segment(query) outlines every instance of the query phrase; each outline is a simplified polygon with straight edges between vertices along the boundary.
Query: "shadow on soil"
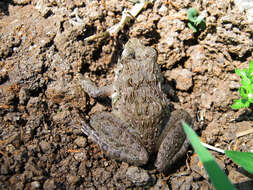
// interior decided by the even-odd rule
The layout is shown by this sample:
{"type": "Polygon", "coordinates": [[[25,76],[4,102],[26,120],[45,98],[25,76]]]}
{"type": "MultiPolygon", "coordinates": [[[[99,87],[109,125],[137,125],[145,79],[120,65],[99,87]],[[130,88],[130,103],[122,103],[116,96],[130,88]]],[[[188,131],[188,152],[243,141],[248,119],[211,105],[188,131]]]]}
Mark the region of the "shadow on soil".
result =
{"type": "Polygon", "coordinates": [[[2,12],[6,15],[8,16],[9,14],[9,9],[8,11],[9,5],[9,4],[13,4],[13,1],[11,0],[2,0],[4,1],[0,1],[0,12],[2,12]]]}
{"type": "Polygon", "coordinates": [[[246,110],[235,119],[236,122],[247,121],[253,121],[253,109],[251,108],[252,109],[248,109],[246,110]]]}

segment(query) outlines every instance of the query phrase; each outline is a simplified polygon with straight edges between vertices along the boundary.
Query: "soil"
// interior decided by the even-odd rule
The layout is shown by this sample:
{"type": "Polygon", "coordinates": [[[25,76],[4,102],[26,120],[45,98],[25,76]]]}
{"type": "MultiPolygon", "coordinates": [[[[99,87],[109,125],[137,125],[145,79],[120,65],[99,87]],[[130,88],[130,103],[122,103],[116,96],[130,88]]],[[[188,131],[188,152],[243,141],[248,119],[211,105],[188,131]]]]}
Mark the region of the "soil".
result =
{"type": "MultiPolygon", "coordinates": [[[[105,110],[110,111],[110,102],[90,98],[86,93],[82,91],[75,80],[75,76],[80,73],[88,76],[100,86],[112,83],[114,76],[114,68],[127,40],[134,37],[142,40],[144,44],[156,48],[159,54],[158,61],[166,78],[175,91],[175,96],[171,98],[175,108],[185,108],[195,120],[195,127],[203,142],[219,148],[243,151],[253,151],[253,133],[237,138],[237,132],[252,129],[253,109],[243,109],[236,111],[231,109],[233,100],[239,98],[238,88],[241,80],[234,72],[235,68],[247,68],[253,57],[253,26],[248,23],[246,16],[236,8],[232,1],[214,0],[199,1],[181,0],[170,1],[158,0],[151,4],[134,20],[115,36],[104,39],[97,39],[87,43],[83,41],[86,37],[103,32],[120,21],[123,9],[130,9],[134,5],[129,1],[110,0],[106,1],[71,0],[6,0],[0,2],[0,163],[0,189],[157,189],[204,190],[213,189],[207,175],[193,150],[189,148],[188,154],[166,173],[158,173],[151,164],[141,167],[135,167],[123,162],[108,159],[97,145],[92,143],[74,123],[82,116],[88,122],[91,114],[97,111],[105,110]],[[206,30],[196,34],[187,27],[186,13],[189,7],[193,7],[206,16],[206,30]]],[[[252,175],[247,173],[222,154],[210,151],[238,190],[253,189],[252,175]]]]}

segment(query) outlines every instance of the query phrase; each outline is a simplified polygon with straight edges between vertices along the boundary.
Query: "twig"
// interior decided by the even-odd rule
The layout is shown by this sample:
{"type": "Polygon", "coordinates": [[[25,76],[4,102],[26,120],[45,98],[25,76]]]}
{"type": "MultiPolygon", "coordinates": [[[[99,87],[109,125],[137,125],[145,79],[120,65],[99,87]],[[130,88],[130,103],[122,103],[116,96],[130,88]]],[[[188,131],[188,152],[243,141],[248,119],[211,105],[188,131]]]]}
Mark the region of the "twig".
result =
{"type": "Polygon", "coordinates": [[[202,145],[207,148],[215,151],[220,153],[224,154],[224,150],[220,149],[221,148],[217,148],[215,147],[202,142],[202,145]]]}
{"type": "Polygon", "coordinates": [[[146,8],[146,6],[150,3],[149,0],[140,0],[139,2],[134,5],[134,6],[130,11],[124,10],[122,14],[122,17],[119,23],[106,30],[106,32],[104,32],[97,34],[91,36],[84,39],[85,43],[86,42],[96,39],[101,38],[103,39],[109,36],[113,36],[117,34],[130,20],[136,18],[136,17],[140,12],[142,9],[146,8]]]}
{"type": "Polygon", "coordinates": [[[237,138],[243,136],[247,135],[251,133],[253,133],[253,129],[248,129],[250,130],[241,131],[236,133],[236,136],[237,138]]]}

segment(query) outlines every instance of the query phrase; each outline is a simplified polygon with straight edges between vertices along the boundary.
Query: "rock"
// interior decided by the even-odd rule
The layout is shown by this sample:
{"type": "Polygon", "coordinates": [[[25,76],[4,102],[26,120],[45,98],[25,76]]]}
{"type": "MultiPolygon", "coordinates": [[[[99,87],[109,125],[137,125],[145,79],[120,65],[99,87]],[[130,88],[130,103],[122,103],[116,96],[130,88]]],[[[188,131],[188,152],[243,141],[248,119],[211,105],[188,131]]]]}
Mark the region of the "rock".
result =
{"type": "Polygon", "coordinates": [[[192,189],[193,179],[193,177],[191,176],[187,176],[185,177],[177,178],[173,178],[171,182],[171,189],[189,190],[192,189]]]}
{"type": "Polygon", "coordinates": [[[192,72],[186,69],[176,68],[171,71],[167,71],[165,74],[166,78],[169,80],[173,79],[176,80],[176,87],[177,89],[186,91],[190,89],[191,88],[193,84],[192,79],[192,72]]]}
{"type": "Polygon", "coordinates": [[[32,1],[30,0],[13,0],[13,3],[19,5],[25,5],[30,3],[32,1]]]}
{"type": "Polygon", "coordinates": [[[149,189],[152,190],[161,190],[159,189],[166,190],[170,190],[167,183],[163,183],[165,182],[161,179],[158,179],[155,185],[149,189]]]}
{"type": "Polygon", "coordinates": [[[0,171],[1,175],[7,175],[9,172],[9,168],[8,164],[5,163],[4,165],[2,162],[0,171]]]}
{"type": "Polygon", "coordinates": [[[47,4],[42,0],[38,0],[40,1],[37,1],[35,8],[40,12],[41,16],[45,17],[45,18],[49,15],[51,11],[47,4]]]}
{"type": "Polygon", "coordinates": [[[46,180],[43,186],[43,189],[52,190],[56,189],[56,185],[54,179],[50,179],[46,180]]]}
{"type": "Polygon", "coordinates": [[[244,10],[246,14],[249,22],[252,23],[253,21],[253,1],[251,0],[234,0],[235,5],[238,7],[241,12],[244,12],[244,10]]]}
{"type": "Polygon", "coordinates": [[[104,168],[96,168],[92,173],[93,176],[96,181],[95,183],[98,184],[104,184],[111,176],[112,175],[111,172],[106,171],[104,168]]]}
{"type": "Polygon", "coordinates": [[[67,177],[67,182],[70,184],[75,184],[81,179],[77,176],[69,174],[67,177]]]}
{"type": "Polygon", "coordinates": [[[78,175],[82,177],[83,178],[87,176],[88,172],[86,168],[86,163],[85,162],[81,162],[81,164],[79,166],[78,171],[78,175]]]}
{"type": "Polygon", "coordinates": [[[220,128],[216,126],[218,126],[217,121],[211,121],[213,122],[209,123],[205,130],[206,131],[203,131],[202,137],[205,137],[206,143],[209,144],[213,145],[218,139],[218,136],[222,134],[220,128]]]}
{"type": "Polygon", "coordinates": [[[200,100],[201,102],[202,107],[209,109],[211,108],[212,100],[212,96],[210,94],[206,93],[202,93],[201,96],[200,100]]]}
{"type": "Polygon", "coordinates": [[[131,181],[134,185],[139,186],[145,185],[149,183],[148,182],[152,179],[151,178],[147,172],[146,170],[133,166],[132,166],[128,168],[126,174],[127,179],[131,181]]]}
{"type": "Polygon", "coordinates": [[[85,151],[86,152],[81,151],[83,152],[79,152],[74,154],[74,158],[78,161],[80,161],[80,162],[84,160],[87,160],[87,152],[85,151]]]}
{"type": "Polygon", "coordinates": [[[42,141],[41,143],[40,141],[40,145],[39,143],[42,152],[45,153],[49,152],[51,148],[50,144],[48,142],[44,141],[42,141]]]}
{"type": "Polygon", "coordinates": [[[204,47],[200,45],[195,45],[197,46],[191,46],[187,51],[187,56],[189,56],[189,58],[185,63],[185,68],[189,69],[194,73],[203,73],[208,70],[208,66],[205,64],[205,60],[206,56],[204,51],[204,47]]]}
{"type": "Polygon", "coordinates": [[[31,184],[31,189],[39,189],[40,187],[40,183],[37,181],[33,181],[31,184]]]}
{"type": "Polygon", "coordinates": [[[21,88],[19,92],[19,98],[20,104],[25,104],[28,100],[29,98],[28,93],[26,89],[27,88],[21,88]]]}
{"type": "Polygon", "coordinates": [[[87,143],[87,139],[83,137],[79,137],[73,142],[79,147],[85,147],[87,143]]]}
{"type": "Polygon", "coordinates": [[[158,12],[159,14],[164,16],[167,15],[168,11],[168,9],[164,4],[159,8],[158,12]]]}

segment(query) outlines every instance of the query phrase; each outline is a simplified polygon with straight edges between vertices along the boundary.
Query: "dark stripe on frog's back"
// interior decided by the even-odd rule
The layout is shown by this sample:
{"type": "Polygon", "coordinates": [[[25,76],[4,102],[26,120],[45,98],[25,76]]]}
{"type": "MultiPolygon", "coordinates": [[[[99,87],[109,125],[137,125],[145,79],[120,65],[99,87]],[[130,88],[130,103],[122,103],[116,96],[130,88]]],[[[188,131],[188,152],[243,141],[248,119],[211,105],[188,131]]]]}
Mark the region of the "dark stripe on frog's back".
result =
{"type": "Polygon", "coordinates": [[[137,60],[136,57],[134,59],[130,57],[122,59],[118,65],[115,79],[114,84],[115,89],[118,94],[116,100],[113,105],[113,109],[116,114],[124,121],[130,125],[130,129],[133,133],[138,134],[143,144],[149,152],[154,149],[155,143],[160,133],[161,122],[164,116],[167,109],[168,101],[165,94],[161,91],[161,85],[163,78],[158,64],[149,58],[142,60],[137,60]]]}
{"type": "Polygon", "coordinates": [[[115,110],[117,115],[124,121],[129,124],[129,129],[132,133],[136,134],[146,148],[148,152],[152,152],[154,150],[155,144],[160,134],[163,120],[168,109],[168,101],[166,97],[159,89],[155,88],[146,87],[142,87],[135,89],[132,87],[128,87],[128,95],[124,94],[125,95],[121,94],[120,98],[115,105],[115,110]]]}
{"type": "Polygon", "coordinates": [[[130,86],[136,88],[140,87],[141,86],[149,86],[153,87],[159,85],[158,83],[163,81],[163,76],[160,70],[160,66],[155,62],[151,62],[150,60],[144,60],[126,59],[126,58],[120,62],[116,70],[117,70],[117,79],[114,83],[115,88],[119,90],[124,90],[124,87],[128,87],[130,86]]]}

